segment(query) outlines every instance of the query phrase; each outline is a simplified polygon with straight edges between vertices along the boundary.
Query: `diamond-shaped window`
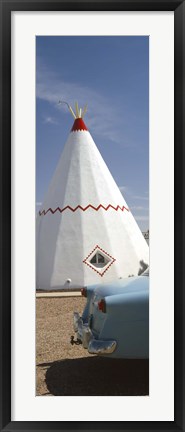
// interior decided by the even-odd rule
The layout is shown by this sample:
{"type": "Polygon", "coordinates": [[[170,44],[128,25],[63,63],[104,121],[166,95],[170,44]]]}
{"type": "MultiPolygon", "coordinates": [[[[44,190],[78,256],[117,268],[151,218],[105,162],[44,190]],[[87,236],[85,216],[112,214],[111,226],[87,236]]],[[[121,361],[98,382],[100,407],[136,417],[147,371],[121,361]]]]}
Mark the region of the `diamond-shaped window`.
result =
{"type": "Polygon", "coordinates": [[[91,259],[90,258],[90,263],[94,265],[97,268],[102,268],[106,266],[110,260],[109,258],[104,256],[98,252],[97,251],[91,259]]]}
{"type": "Polygon", "coordinates": [[[93,270],[100,274],[100,276],[104,276],[102,275],[108,270],[110,266],[114,263],[115,259],[101,248],[97,245],[91,252],[83,262],[87,265],[93,270]]]}

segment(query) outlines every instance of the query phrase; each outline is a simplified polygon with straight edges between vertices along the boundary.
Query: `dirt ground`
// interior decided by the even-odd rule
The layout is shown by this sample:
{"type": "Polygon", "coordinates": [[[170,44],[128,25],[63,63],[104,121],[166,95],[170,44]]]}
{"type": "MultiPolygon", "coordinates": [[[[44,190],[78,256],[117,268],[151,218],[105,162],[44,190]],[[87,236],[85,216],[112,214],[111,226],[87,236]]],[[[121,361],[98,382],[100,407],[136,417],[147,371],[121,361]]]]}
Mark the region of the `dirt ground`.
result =
{"type": "Polygon", "coordinates": [[[149,395],[149,365],[147,360],[121,360],[99,357],[90,355],[81,345],[71,345],[70,342],[71,335],[74,335],[73,326],[73,311],[82,312],[86,299],[73,296],[72,298],[38,298],[36,302],[36,392],[37,395],[54,396],[101,396],[108,395],[112,396],[117,395],[149,395]]]}

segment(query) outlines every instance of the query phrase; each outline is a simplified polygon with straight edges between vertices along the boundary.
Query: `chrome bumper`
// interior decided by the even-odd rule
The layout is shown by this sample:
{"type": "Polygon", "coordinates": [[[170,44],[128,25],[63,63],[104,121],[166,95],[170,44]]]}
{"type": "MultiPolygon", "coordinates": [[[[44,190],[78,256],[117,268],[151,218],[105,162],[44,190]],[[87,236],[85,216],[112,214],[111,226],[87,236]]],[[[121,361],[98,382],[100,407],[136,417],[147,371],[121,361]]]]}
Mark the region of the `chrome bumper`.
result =
{"type": "Polygon", "coordinates": [[[83,321],[78,312],[74,312],[73,321],[74,326],[74,330],[77,334],[77,339],[80,339],[82,343],[84,348],[88,349],[89,354],[100,354],[98,355],[106,354],[110,354],[114,352],[116,347],[116,341],[114,340],[103,340],[95,339],[90,328],[89,327],[87,323],[83,323],[83,321]]]}

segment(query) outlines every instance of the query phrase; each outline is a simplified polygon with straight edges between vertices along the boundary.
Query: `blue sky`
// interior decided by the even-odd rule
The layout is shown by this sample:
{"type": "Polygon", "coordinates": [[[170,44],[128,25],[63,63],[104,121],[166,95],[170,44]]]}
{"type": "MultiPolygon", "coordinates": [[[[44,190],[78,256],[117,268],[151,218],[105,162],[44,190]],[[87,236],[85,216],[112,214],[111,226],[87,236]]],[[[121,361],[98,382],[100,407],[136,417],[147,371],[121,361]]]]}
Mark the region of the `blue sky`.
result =
{"type": "Polygon", "coordinates": [[[142,230],[147,230],[149,226],[148,214],[149,210],[149,55],[149,42],[148,37],[135,36],[107,37],[70,37],[54,37],[38,36],[36,40],[37,69],[36,80],[37,84],[36,145],[36,190],[37,212],[40,207],[59,158],[73,123],[73,118],[66,107],[58,104],[59,99],[65,100],[74,107],[74,102],[78,101],[80,108],[88,103],[88,110],[84,120],[97,146],[139,225],[142,230]]]}

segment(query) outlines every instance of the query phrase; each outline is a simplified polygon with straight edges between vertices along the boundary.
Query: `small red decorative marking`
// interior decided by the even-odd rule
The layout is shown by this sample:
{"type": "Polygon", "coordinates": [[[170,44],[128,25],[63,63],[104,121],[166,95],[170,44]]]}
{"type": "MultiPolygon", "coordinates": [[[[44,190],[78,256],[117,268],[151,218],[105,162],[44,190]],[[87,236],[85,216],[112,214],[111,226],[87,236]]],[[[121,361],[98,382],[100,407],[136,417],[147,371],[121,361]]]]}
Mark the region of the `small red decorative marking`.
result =
{"type": "Polygon", "coordinates": [[[74,121],[73,128],[72,126],[71,132],[85,130],[87,131],[88,130],[82,118],[78,118],[74,121]]]}
{"type": "Polygon", "coordinates": [[[106,207],[101,204],[98,205],[100,206],[95,207],[92,205],[90,204],[85,207],[83,207],[80,205],[79,205],[74,208],[70,207],[72,206],[67,206],[61,209],[60,207],[55,208],[57,209],[48,208],[47,210],[43,209],[42,211],[39,211],[39,215],[42,216],[42,215],[45,216],[48,212],[52,212],[50,213],[54,214],[58,211],[61,213],[68,209],[74,212],[79,209],[83,211],[85,211],[90,208],[91,208],[96,211],[97,211],[101,208],[105,210],[106,211],[110,208],[111,208],[116,211],[120,210],[122,211],[126,210],[129,211],[129,208],[122,206],[122,207],[118,205],[115,208],[114,206],[110,204],[106,207]]]}
{"type": "Polygon", "coordinates": [[[105,273],[116,260],[115,258],[114,258],[104,250],[97,245],[95,247],[90,253],[83,261],[83,263],[87,265],[88,266],[102,277],[105,273]],[[107,266],[103,272],[100,272],[96,269],[88,262],[87,263],[87,259],[91,256],[94,251],[95,253],[95,250],[99,250],[103,252],[106,256],[110,257],[112,261],[107,266]]]}

